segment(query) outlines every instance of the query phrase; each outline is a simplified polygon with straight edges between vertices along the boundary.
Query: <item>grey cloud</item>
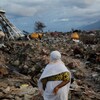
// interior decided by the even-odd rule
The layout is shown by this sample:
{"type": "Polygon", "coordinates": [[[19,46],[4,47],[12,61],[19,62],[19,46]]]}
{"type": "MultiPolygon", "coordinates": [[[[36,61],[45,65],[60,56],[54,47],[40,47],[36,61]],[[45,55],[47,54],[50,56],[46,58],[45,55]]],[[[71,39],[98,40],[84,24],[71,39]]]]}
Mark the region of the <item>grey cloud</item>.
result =
{"type": "Polygon", "coordinates": [[[2,3],[0,0],[1,4],[0,6],[5,9],[5,10],[11,14],[21,16],[32,16],[40,12],[41,12],[42,8],[41,10],[41,5],[39,4],[43,2],[46,0],[33,0],[35,1],[31,0],[30,1],[24,0],[19,1],[15,0],[10,0],[10,2],[9,2],[6,0],[3,1],[3,0],[2,1],[2,3]]]}
{"type": "Polygon", "coordinates": [[[0,6],[5,9],[8,15],[11,15],[17,18],[18,18],[19,15],[21,18],[18,19],[19,23],[22,17],[26,17],[28,17],[22,20],[25,20],[27,24],[28,23],[32,22],[27,19],[31,17],[32,17],[34,21],[38,20],[42,21],[47,24],[48,27],[55,26],[56,28],[57,24],[59,28],[60,24],[64,24],[67,28],[68,25],[68,27],[72,25],[73,26],[77,26],[85,24],[90,21],[91,22],[95,21],[97,18],[99,21],[100,13],[100,0],[19,0],[0,0],[0,6]],[[58,24],[59,22],[59,26],[58,24]]]}
{"type": "MultiPolygon", "coordinates": [[[[61,11],[61,14],[63,10],[63,12],[66,11],[70,11],[68,10],[64,10],[67,9],[71,9],[76,6],[77,7],[83,8],[92,3],[90,2],[86,2],[86,0],[79,0],[81,1],[73,0],[54,0],[56,1],[52,0],[33,0],[35,1],[31,0],[30,1],[26,0],[20,0],[22,1],[14,0],[9,0],[12,2],[7,2],[7,0],[6,0],[5,7],[7,10],[9,12],[14,14],[15,13],[22,16],[31,16],[39,13],[48,12],[48,13],[51,12],[51,13],[57,11],[55,10],[59,10],[59,14],[61,11]]],[[[90,1],[92,0],[87,0],[90,1]]]]}

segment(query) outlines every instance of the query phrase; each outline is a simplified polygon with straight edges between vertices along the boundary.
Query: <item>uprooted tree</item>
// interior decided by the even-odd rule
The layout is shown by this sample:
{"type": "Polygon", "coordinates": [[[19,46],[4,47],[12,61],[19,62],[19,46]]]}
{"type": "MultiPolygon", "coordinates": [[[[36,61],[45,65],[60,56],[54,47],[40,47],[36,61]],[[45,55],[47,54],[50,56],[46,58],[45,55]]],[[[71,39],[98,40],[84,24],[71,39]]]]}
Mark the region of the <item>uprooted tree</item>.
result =
{"type": "Polygon", "coordinates": [[[46,27],[44,23],[42,22],[38,21],[36,22],[35,23],[34,30],[37,32],[43,32],[43,29],[46,27]]]}

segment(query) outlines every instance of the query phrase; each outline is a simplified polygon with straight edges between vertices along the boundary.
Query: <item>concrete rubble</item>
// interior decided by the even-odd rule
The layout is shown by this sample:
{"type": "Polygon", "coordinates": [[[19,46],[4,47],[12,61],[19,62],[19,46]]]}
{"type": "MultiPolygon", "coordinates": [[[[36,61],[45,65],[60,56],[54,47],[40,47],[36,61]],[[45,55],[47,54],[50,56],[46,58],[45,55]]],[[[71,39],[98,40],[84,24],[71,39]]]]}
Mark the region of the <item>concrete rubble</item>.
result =
{"type": "Polygon", "coordinates": [[[36,39],[24,41],[23,40],[17,41],[5,41],[4,44],[0,45],[0,95],[0,100],[43,100],[43,98],[40,94],[37,87],[37,82],[44,68],[49,61],[49,55],[52,50],[58,50],[60,51],[62,55],[62,59],[65,64],[70,70],[74,78],[74,82],[71,85],[70,89],[69,100],[100,100],[100,44],[94,44],[76,43],[74,42],[70,39],[68,34],[63,34],[55,35],[48,33],[46,34],[45,34],[41,40],[36,39]]]}

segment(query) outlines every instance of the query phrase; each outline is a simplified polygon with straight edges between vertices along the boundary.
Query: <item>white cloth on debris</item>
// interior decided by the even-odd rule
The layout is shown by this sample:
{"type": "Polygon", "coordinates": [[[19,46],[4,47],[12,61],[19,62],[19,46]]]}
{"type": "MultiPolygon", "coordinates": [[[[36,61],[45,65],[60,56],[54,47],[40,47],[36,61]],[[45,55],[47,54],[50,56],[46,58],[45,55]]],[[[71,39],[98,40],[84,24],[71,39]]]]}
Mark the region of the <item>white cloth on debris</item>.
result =
{"type": "Polygon", "coordinates": [[[61,60],[60,59],[55,62],[57,63],[51,63],[47,65],[42,74],[38,82],[38,85],[40,92],[41,90],[44,98],[44,100],[68,100],[68,95],[70,84],[70,82],[58,90],[57,94],[56,95],[53,93],[53,89],[59,84],[63,81],[48,81],[46,86],[45,91],[43,89],[41,79],[45,78],[46,77],[56,75],[63,72],[67,72],[71,73],[69,71],[61,60]]]}

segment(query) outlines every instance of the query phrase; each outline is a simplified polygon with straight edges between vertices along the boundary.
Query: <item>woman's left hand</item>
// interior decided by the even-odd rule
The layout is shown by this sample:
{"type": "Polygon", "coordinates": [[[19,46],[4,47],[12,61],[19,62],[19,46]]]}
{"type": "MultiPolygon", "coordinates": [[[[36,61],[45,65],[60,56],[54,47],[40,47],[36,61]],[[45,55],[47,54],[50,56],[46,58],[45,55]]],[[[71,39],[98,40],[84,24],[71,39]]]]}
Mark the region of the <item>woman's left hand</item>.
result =
{"type": "Polygon", "coordinates": [[[53,91],[54,94],[56,95],[59,89],[58,87],[55,87],[53,91]]]}

